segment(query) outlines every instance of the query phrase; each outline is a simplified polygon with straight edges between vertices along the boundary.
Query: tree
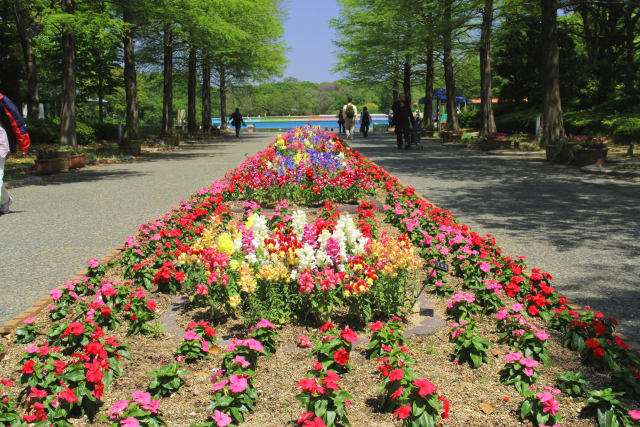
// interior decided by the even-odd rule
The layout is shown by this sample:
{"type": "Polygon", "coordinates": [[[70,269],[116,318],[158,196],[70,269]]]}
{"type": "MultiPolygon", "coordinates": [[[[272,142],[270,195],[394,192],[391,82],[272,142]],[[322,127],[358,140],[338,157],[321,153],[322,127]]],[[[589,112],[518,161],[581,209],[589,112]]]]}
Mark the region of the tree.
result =
{"type": "Polygon", "coordinates": [[[557,25],[557,11],[558,7],[557,0],[541,0],[542,16],[542,40],[543,44],[546,48],[543,54],[542,63],[542,70],[541,74],[542,80],[543,101],[542,108],[543,112],[542,117],[542,133],[541,140],[543,144],[551,144],[556,142],[566,135],[564,128],[562,116],[562,110],[559,81],[559,59],[557,25]]]}
{"type": "Polygon", "coordinates": [[[455,78],[453,68],[453,60],[452,56],[453,44],[452,35],[453,31],[452,6],[453,0],[444,0],[443,8],[444,12],[443,33],[442,32],[443,42],[443,62],[447,99],[446,103],[447,121],[447,125],[448,129],[459,130],[459,124],[456,106],[456,101],[455,78]]]}
{"type": "Polygon", "coordinates": [[[196,101],[197,79],[197,49],[192,43],[189,46],[188,71],[188,96],[187,119],[187,125],[189,134],[194,135],[198,130],[196,118],[196,101]]]}
{"type": "Polygon", "coordinates": [[[60,113],[60,143],[63,145],[77,146],[76,131],[76,57],[75,30],[73,26],[73,22],[76,4],[74,0],[62,0],[62,10],[65,15],[62,24],[62,101],[60,113]]]}
{"type": "Polygon", "coordinates": [[[137,138],[138,133],[139,115],[136,67],[135,56],[134,35],[136,11],[127,5],[123,5],[123,21],[124,25],[123,38],[124,64],[124,82],[126,98],[126,124],[124,138],[130,140],[137,138]]]}
{"type": "Polygon", "coordinates": [[[485,0],[482,12],[482,24],[480,44],[480,61],[481,103],[480,107],[481,115],[481,134],[484,135],[497,131],[492,106],[492,82],[491,59],[491,36],[493,20],[493,0],[485,0]]]}

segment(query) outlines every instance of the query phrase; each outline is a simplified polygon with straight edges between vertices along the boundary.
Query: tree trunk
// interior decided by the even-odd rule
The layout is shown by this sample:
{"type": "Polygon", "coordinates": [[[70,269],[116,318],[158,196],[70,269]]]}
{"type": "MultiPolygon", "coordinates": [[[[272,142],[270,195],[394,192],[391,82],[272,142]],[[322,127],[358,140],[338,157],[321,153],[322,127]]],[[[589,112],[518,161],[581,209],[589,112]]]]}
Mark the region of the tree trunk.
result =
{"type": "Polygon", "coordinates": [[[559,56],[557,40],[557,23],[556,19],[557,11],[557,0],[542,0],[542,34],[543,44],[546,48],[543,53],[543,58],[541,71],[543,98],[542,131],[542,144],[552,144],[556,142],[566,135],[563,124],[561,101],[559,82],[559,56]]]}
{"type": "Polygon", "coordinates": [[[497,131],[492,106],[492,84],[491,57],[490,50],[493,14],[493,0],[485,0],[482,25],[480,45],[480,64],[481,102],[480,106],[481,118],[481,135],[487,135],[497,131]]]}
{"type": "Polygon", "coordinates": [[[126,102],[126,126],[124,136],[125,139],[130,140],[137,138],[138,132],[139,111],[138,110],[137,81],[135,61],[135,54],[133,36],[133,21],[134,17],[131,10],[125,8],[123,15],[123,21],[126,26],[124,33],[124,74],[126,102]]]}
{"type": "Polygon", "coordinates": [[[104,99],[104,82],[102,76],[98,77],[98,94],[99,116],[99,123],[103,123],[104,115],[103,103],[104,99]]]}
{"type": "MultiPolygon", "coordinates": [[[[74,29],[65,23],[62,30],[62,103],[60,115],[60,144],[63,145],[77,146],[76,131],[76,50],[74,29]]],[[[65,13],[74,14],[75,5],[73,0],[64,0],[63,7],[65,13]]]]}
{"type": "Polygon", "coordinates": [[[211,131],[211,67],[210,58],[203,56],[202,67],[202,129],[205,133],[211,131]]]}
{"type": "Polygon", "coordinates": [[[451,0],[445,0],[444,15],[445,21],[443,39],[443,62],[445,78],[446,92],[447,129],[454,130],[459,130],[459,124],[456,106],[456,100],[455,81],[453,68],[452,49],[452,36],[451,19],[452,9],[451,0]]]}
{"type": "Polygon", "coordinates": [[[163,108],[161,134],[164,137],[172,134],[173,126],[173,98],[172,83],[173,61],[173,38],[171,24],[166,24],[164,28],[163,46],[164,50],[163,61],[163,74],[164,78],[163,87],[163,108]]]}
{"type": "Polygon", "coordinates": [[[196,77],[197,69],[197,51],[195,46],[191,45],[189,48],[188,69],[188,100],[187,117],[188,131],[190,135],[196,134],[198,129],[196,118],[196,97],[197,75],[196,77]]]}
{"type": "Polygon", "coordinates": [[[220,66],[219,77],[220,82],[219,86],[220,108],[221,130],[228,129],[226,118],[226,71],[223,65],[220,66]]]}
{"type": "Polygon", "coordinates": [[[411,58],[408,54],[405,58],[405,61],[403,65],[403,91],[405,95],[407,103],[411,109],[411,58]]]}
{"type": "Polygon", "coordinates": [[[38,81],[36,56],[33,49],[33,35],[28,27],[30,19],[27,12],[23,10],[19,10],[14,6],[14,12],[16,21],[16,25],[21,42],[25,64],[27,80],[28,102],[28,118],[39,118],[39,100],[38,81]]]}
{"type": "Polygon", "coordinates": [[[425,97],[424,118],[422,123],[423,129],[432,130],[433,128],[433,107],[432,103],[433,97],[434,71],[434,51],[432,46],[428,46],[427,49],[426,74],[425,89],[425,97]]]}

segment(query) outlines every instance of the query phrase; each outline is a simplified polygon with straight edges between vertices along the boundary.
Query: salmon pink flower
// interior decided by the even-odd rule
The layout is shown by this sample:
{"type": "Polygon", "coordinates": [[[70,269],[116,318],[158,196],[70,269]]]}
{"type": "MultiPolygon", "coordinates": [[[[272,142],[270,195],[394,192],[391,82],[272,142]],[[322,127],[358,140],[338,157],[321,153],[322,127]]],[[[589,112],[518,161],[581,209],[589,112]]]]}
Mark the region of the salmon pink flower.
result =
{"type": "Polygon", "coordinates": [[[225,413],[218,411],[220,410],[215,410],[212,419],[216,422],[218,427],[224,427],[232,423],[232,420],[230,416],[225,413]]]}
{"type": "Polygon", "coordinates": [[[224,388],[228,383],[229,381],[226,379],[223,380],[214,384],[213,385],[211,391],[213,393],[224,388]]]}
{"type": "Polygon", "coordinates": [[[120,422],[120,426],[123,427],[139,427],[140,425],[139,421],[136,418],[128,417],[126,418],[120,422]]]}
{"type": "Polygon", "coordinates": [[[355,343],[358,339],[357,335],[347,326],[342,332],[341,330],[341,337],[345,340],[350,343],[355,343]]]}
{"type": "Polygon", "coordinates": [[[426,379],[416,379],[411,383],[414,385],[418,387],[419,387],[419,389],[418,394],[423,397],[432,393],[433,393],[438,390],[438,387],[434,385],[429,381],[426,379]]]}

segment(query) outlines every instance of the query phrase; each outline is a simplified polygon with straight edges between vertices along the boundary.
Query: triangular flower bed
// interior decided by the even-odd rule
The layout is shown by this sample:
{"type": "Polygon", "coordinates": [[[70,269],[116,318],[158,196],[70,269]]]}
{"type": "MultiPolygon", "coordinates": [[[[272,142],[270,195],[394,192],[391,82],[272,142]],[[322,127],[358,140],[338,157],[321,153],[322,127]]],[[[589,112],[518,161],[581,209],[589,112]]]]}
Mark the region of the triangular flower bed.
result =
{"type": "Polygon", "coordinates": [[[416,425],[634,425],[639,417],[640,379],[638,356],[614,333],[616,321],[590,309],[575,313],[552,287],[551,275],[526,267],[523,259],[505,256],[492,238],[479,236],[442,209],[432,205],[330,133],[307,127],[290,131],[209,186],[181,202],[167,214],[142,225],[136,235],[128,239],[121,254],[103,264],[92,259],[86,276],[52,291],[50,309],[29,320],[0,346],[0,424],[7,425],[192,425],[416,425]]]}

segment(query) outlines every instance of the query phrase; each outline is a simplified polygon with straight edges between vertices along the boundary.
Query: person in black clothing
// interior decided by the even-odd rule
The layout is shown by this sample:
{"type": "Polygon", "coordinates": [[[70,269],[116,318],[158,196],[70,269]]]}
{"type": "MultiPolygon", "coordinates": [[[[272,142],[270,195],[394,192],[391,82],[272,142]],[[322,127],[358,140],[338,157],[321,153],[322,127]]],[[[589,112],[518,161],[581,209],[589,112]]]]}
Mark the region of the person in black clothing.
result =
{"type": "Polygon", "coordinates": [[[366,106],[363,109],[361,116],[361,125],[360,130],[363,134],[364,138],[368,136],[369,127],[371,123],[371,117],[366,106]]]}
{"type": "Polygon", "coordinates": [[[344,133],[345,131],[345,121],[343,115],[342,109],[341,109],[338,114],[337,119],[338,117],[339,133],[344,133]]]}
{"type": "Polygon", "coordinates": [[[239,111],[239,108],[236,108],[234,113],[230,116],[229,121],[235,128],[237,139],[239,136],[240,128],[245,125],[245,123],[241,114],[239,111]]]}
{"type": "Polygon", "coordinates": [[[399,150],[403,145],[403,136],[405,149],[409,149],[411,134],[411,128],[415,126],[414,118],[409,105],[407,104],[405,95],[401,93],[398,99],[392,106],[393,114],[393,122],[397,139],[397,146],[399,150]]]}

